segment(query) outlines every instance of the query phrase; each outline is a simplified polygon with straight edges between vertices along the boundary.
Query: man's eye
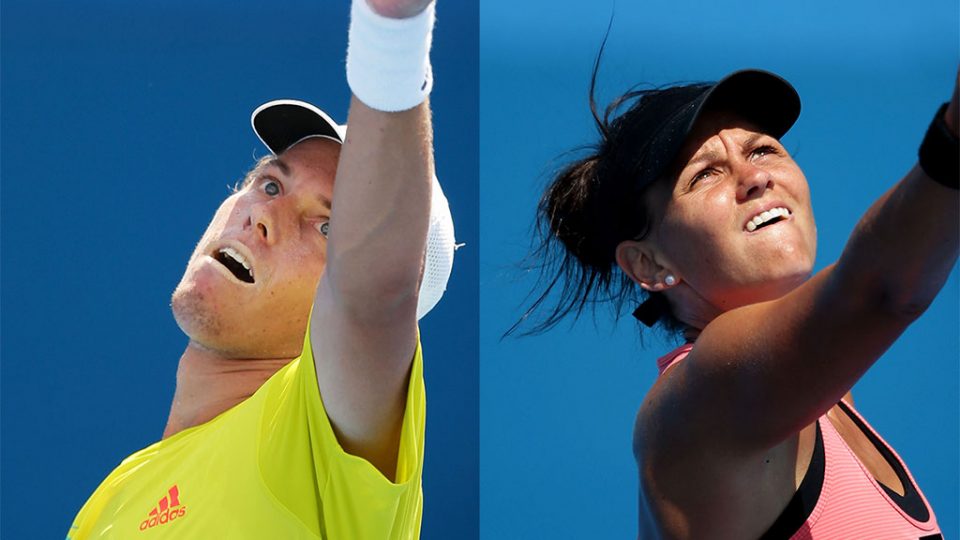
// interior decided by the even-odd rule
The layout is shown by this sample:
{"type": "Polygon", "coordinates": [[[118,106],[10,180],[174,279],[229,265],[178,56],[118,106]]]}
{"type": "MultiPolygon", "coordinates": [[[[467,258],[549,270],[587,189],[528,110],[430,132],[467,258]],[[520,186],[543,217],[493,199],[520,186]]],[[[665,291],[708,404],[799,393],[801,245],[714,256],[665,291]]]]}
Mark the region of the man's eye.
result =
{"type": "Polygon", "coordinates": [[[315,224],[316,229],[326,238],[328,237],[329,233],[329,221],[325,221],[323,222],[319,222],[315,224]]]}
{"type": "Polygon", "coordinates": [[[264,192],[270,197],[274,197],[279,195],[281,190],[279,183],[273,180],[268,180],[263,183],[261,187],[264,192]]]}

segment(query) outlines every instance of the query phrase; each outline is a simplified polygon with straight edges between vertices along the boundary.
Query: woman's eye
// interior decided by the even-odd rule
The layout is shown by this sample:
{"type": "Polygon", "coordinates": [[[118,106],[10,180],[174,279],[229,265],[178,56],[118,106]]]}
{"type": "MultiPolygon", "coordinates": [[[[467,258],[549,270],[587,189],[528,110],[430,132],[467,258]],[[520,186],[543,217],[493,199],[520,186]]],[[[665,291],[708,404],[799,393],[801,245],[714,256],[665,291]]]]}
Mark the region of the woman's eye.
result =
{"type": "Polygon", "coordinates": [[[270,197],[274,197],[279,195],[281,191],[279,183],[273,180],[268,180],[263,183],[261,187],[264,192],[270,197]]]}
{"type": "Polygon", "coordinates": [[[329,221],[320,222],[315,224],[316,229],[327,239],[329,232],[329,221]]]}
{"type": "Polygon", "coordinates": [[[776,154],[777,150],[773,147],[768,145],[764,145],[754,149],[751,153],[753,156],[760,157],[770,154],[776,154]]]}
{"type": "Polygon", "coordinates": [[[689,184],[691,187],[698,182],[708,177],[712,174],[713,170],[711,169],[705,169],[693,176],[689,184]]]}

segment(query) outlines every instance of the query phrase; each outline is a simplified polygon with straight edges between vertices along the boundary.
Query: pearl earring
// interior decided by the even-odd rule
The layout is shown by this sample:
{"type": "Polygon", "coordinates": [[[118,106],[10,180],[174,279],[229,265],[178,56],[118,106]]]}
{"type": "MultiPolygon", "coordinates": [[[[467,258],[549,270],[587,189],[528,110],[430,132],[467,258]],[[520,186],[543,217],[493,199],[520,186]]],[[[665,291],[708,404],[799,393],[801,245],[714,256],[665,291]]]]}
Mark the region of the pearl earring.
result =
{"type": "Polygon", "coordinates": [[[668,274],[665,278],[664,280],[666,285],[670,287],[674,286],[677,282],[676,278],[672,274],[668,274]]]}

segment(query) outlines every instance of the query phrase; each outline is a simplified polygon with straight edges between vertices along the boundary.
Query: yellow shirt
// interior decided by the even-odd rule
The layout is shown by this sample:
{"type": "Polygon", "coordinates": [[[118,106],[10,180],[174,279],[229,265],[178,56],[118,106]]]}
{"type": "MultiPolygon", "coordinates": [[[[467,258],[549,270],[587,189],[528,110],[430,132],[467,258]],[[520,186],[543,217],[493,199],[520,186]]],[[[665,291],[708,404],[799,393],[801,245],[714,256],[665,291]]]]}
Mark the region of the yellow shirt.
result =
{"type": "Polygon", "coordinates": [[[108,539],[351,539],[407,539],[419,537],[422,508],[421,480],[425,418],[425,393],[419,342],[413,360],[402,428],[395,483],[391,482],[366,460],[346,453],[339,444],[326,415],[317,384],[312,350],[307,338],[301,355],[270,378],[254,395],[208,422],[183,431],[129,456],[105,479],[81,509],[67,535],[67,540],[108,539]]]}

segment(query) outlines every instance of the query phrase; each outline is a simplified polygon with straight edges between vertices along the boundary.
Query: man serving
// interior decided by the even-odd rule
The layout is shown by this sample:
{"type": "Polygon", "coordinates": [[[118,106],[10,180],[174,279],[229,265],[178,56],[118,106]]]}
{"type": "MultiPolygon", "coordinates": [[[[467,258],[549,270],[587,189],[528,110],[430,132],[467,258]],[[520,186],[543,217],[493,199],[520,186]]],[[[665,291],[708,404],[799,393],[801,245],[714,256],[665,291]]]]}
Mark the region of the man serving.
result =
{"type": "Polygon", "coordinates": [[[174,317],[190,339],[178,366],[176,389],[163,439],[125,459],[101,484],[79,512],[66,538],[73,540],[92,538],[417,538],[420,530],[425,403],[417,321],[440,299],[450,272],[454,245],[450,212],[433,172],[431,128],[427,98],[433,83],[428,56],[435,6],[428,0],[353,0],[346,76],[353,92],[347,129],[310,104],[291,100],[272,101],[254,110],[253,129],[271,152],[250,171],[241,186],[222,203],[198,245],[172,298],[174,317]]]}

